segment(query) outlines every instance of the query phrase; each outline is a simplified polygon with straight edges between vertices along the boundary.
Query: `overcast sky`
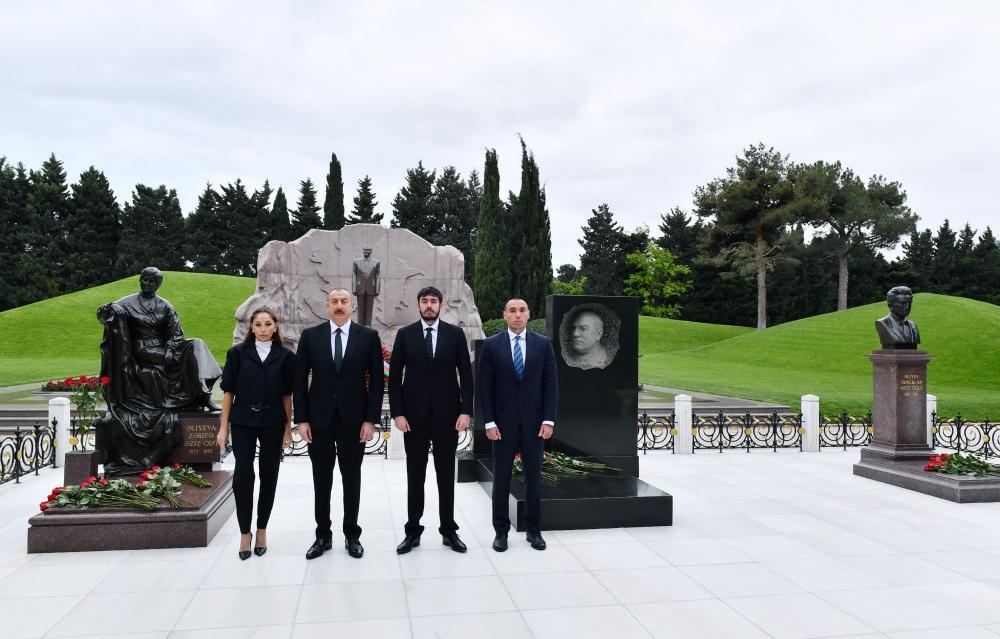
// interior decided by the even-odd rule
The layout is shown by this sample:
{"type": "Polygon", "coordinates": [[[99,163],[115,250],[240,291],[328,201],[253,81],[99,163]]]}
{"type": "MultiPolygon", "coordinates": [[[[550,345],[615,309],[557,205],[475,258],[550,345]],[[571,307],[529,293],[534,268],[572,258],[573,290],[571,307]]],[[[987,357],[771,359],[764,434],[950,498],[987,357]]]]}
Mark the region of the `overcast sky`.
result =
{"type": "Polygon", "coordinates": [[[331,150],[342,161],[348,210],[360,176],[371,174],[386,221],[406,170],[420,160],[430,168],[454,165],[464,174],[482,168],[484,147],[497,148],[503,192],[519,189],[519,132],[536,156],[547,191],[553,230],[553,263],[578,262],[580,229],[593,208],[606,201],[624,226],[657,225],[660,214],[674,206],[690,209],[693,188],[723,174],[745,146],[764,141],[797,161],[840,160],[865,177],[877,172],[903,184],[923,226],[937,227],[945,219],[1000,230],[995,184],[1000,175],[1000,3],[994,2],[502,2],[289,2],[5,2],[0,9],[0,155],[35,168],[53,151],[64,163],[72,181],[91,164],[107,173],[121,204],[137,183],[176,187],[186,214],[205,185],[235,181],[284,187],[292,204],[301,178],[323,184],[331,150]]]}

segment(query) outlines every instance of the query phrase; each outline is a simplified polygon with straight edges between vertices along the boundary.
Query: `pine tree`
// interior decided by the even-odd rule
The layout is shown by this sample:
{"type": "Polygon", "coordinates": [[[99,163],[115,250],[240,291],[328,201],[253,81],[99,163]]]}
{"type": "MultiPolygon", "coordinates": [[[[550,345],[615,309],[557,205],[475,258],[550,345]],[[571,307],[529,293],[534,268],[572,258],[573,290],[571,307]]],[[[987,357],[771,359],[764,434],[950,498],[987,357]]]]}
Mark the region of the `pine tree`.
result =
{"type": "Polygon", "coordinates": [[[70,231],[67,240],[67,290],[79,290],[112,281],[121,233],[121,212],[106,175],[92,167],[82,173],[78,183],[72,185],[71,212],[68,219],[70,231]]]}
{"type": "Polygon", "coordinates": [[[613,214],[607,203],[602,203],[594,211],[583,228],[583,238],[577,241],[583,250],[580,260],[579,276],[586,278],[585,290],[588,295],[621,295],[624,282],[623,275],[626,254],[621,249],[625,234],[622,227],[615,222],[613,214]]]}
{"type": "Polygon", "coordinates": [[[331,159],[326,180],[326,188],[323,208],[324,214],[323,228],[330,230],[337,230],[343,227],[345,223],[344,188],[341,165],[335,153],[331,153],[331,159]]]}
{"type": "Polygon", "coordinates": [[[473,198],[457,170],[452,165],[444,168],[435,183],[430,203],[430,209],[433,219],[439,222],[438,230],[429,238],[434,245],[450,245],[458,249],[464,256],[466,272],[470,272],[470,267],[474,264],[473,245],[473,237],[477,216],[473,214],[471,203],[473,198]]]}
{"type": "Polygon", "coordinates": [[[736,166],[728,168],[725,176],[695,190],[696,212],[701,218],[714,218],[713,234],[710,239],[720,259],[732,265],[737,273],[755,276],[757,287],[757,329],[761,330],[767,327],[767,297],[766,276],[780,258],[780,249],[776,241],[784,234],[793,212],[789,207],[794,195],[792,183],[788,176],[788,159],[773,149],[760,144],[745,149],[742,156],[736,158],[736,166]]]}
{"type": "Polygon", "coordinates": [[[358,182],[358,195],[353,198],[354,207],[346,222],[352,224],[364,223],[369,224],[380,224],[383,218],[383,214],[374,212],[378,203],[375,198],[372,181],[370,177],[367,175],[358,182]]]}
{"type": "Polygon", "coordinates": [[[975,299],[995,304],[1000,304],[1000,290],[997,286],[997,282],[1000,282],[1000,246],[990,227],[987,227],[980,236],[979,240],[972,253],[975,265],[974,272],[966,274],[967,279],[975,285],[970,294],[975,299]]]}
{"type": "Polygon", "coordinates": [[[933,266],[931,282],[934,292],[951,295],[956,294],[958,275],[958,262],[959,254],[956,244],[957,236],[946,218],[934,237],[933,244],[933,266]]]}
{"type": "Polygon", "coordinates": [[[214,273],[225,273],[224,260],[229,244],[228,229],[221,219],[218,210],[221,196],[210,184],[206,184],[205,189],[199,197],[196,209],[185,220],[185,258],[195,272],[214,273]]]}
{"type": "Polygon", "coordinates": [[[680,264],[692,266],[696,256],[700,253],[700,244],[703,226],[700,220],[695,220],[693,225],[691,218],[681,209],[674,207],[668,212],[661,215],[661,222],[658,228],[660,236],[656,241],[657,245],[673,254],[680,264]]]}
{"type": "Polygon", "coordinates": [[[437,171],[427,171],[419,160],[415,168],[407,170],[404,185],[396,195],[392,204],[393,211],[390,228],[406,228],[423,238],[433,242],[432,236],[439,229],[440,225],[432,213],[431,201],[437,171]]]}
{"type": "Polygon", "coordinates": [[[532,154],[528,152],[525,142],[521,138],[522,158],[521,187],[513,210],[512,235],[514,258],[513,296],[524,299],[536,317],[544,317],[544,301],[552,281],[551,252],[551,236],[549,218],[545,205],[545,194],[540,185],[538,166],[532,154]]]}
{"type": "Polygon", "coordinates": [[[253,195],[248,194],[241,180],[237,179],[235,183],[222,186],[219,200],[216,209],[219,220],[227,230],[226,236],[227,240],[220,272],[231,275],[242,276],[256,276],[257,253],[266,240],[268,221],[268,212],[267,207],[270,194],[269,184],[265,183],[263,191],[255,191],[253,195]]]}
{"type": "Polygon", "coordinates": [[[41,298],[50,297],[67,291],[68,271],[65,263],[68,253],[68,220],[70,203],[63,164],[53,154],[43,163],[40,171],[30,173],[31,189],[27,203],[31,238],[26,244],[36,266],[41,268],[44,276],[40,278],[33,278],[41,288],[41,298]]]}
{"type": "Polygon", "coordinates": [[[929,228],[921,232],[913,231],[908,241],[902,244],[903,252],[903,258],[894,270],[896,282],[892,285],[908,285],[916,292],[921,292],[933,290],[933,274],[934,242],[932,233],[929,228]]]}
{"type": "Polygon", "coordinates": [[[482,317],[487,319],[500,317],[505,303],[510,296],[510,288],[512,277],[512,258],[509,241],[510,232],[504,205],[499,195],[499,176],[497,155],[495,149],[486,149],[482,194],[477,226],[473,276],[473,287],[476,303],[482,317]]]}
{"type": "Polygon", "coordinates": [[[122,215],[122,233],[115,270],[118,277],[136,275],[145,267],[154,266],[162,270],[180,270],[185,266],[182,254],[177,248],[184,245],[184,221],[176,192],[161,185],[155,189],[138,183],[132,194],[132,200],[124,204],[122,215]]]}
{"type": "Polygon", "coordinates": [[[318,213],[320,209],[317,203],[317,194],[311,179],[307,179],[300,181],[300,189],[296,209],[292,214],[291,223],[291,236],[293,240],[299,238],[310,230],[316,228],[323,228],[322,221],[318,213]]]}
{"type": "Polygon", "coordinates": [[[287,204],[287,200],[282,188],[279,187],[275,195],[274,202],[270,213],[269,240],[289,241],[291,233],[288,209],[287,204]]]}

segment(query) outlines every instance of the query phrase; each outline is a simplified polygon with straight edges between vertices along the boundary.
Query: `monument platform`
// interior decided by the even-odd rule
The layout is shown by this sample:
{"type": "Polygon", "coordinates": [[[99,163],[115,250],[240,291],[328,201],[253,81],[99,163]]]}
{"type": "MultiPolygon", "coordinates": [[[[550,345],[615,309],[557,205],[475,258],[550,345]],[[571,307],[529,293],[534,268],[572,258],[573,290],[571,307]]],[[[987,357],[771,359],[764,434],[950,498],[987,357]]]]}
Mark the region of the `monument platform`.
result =
{"type": "MultiPolygon", "coordinates": [[[[561,477],[557,483],[542,481],[542,530],[567,530],[601,528],[656,526],[672,526],[673,499],[671,495],[647,483],[635,476],[625,474],[620,476],[561,477]]],[[[492,458],[478,457],[473,460],[466,459],[458,476],[468,478],[474,472],[476,478],[467,481],[477,481],[488,495],[492,495],[492,458]]],[[[524,484],[520,477],[514,476],[511,482],[509,501],[510,520],[516,531],[524,531],[524,484]]]]}
{"type": "Polygon", "coordinates": [[[878,481],[958,503],[980,503],[1000,501],[1000,477],[968,477],[923,471],[926,460],[890,460],[872,455],[866,455],[867,450],[862,449],[860,461],[853,466],[853,474],[878,481]]]}
{"type": "Polygon", "coordinates": [[[27,541],[28,553],[35,553],[201,547],[207,546],[235,510],[235,503],[232,497],[232,473],[228,471],[208,471],[201,475],[213,485],[209,489],[183,485],[181,497],[192,505],[188,507],[174,508],[166,507],[151,511],[117,508],[105,508],[73,510],[52,508],[30,518],[27,541]]]}

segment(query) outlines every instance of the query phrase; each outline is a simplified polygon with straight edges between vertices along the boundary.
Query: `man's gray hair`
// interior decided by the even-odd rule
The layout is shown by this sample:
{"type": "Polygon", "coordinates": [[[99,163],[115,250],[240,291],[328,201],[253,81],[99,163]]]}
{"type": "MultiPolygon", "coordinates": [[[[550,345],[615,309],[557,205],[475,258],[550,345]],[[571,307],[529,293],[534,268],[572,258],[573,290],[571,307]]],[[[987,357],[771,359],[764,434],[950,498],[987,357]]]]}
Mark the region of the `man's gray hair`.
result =
{"type": "Polygon", "coordinates": [[[887,300],[891,300],[894,296],[908,296],[912,297],[912,291],[909,287],[905,286],[897,286],[892,288],[888,291],[886,296],[887,300]]]}

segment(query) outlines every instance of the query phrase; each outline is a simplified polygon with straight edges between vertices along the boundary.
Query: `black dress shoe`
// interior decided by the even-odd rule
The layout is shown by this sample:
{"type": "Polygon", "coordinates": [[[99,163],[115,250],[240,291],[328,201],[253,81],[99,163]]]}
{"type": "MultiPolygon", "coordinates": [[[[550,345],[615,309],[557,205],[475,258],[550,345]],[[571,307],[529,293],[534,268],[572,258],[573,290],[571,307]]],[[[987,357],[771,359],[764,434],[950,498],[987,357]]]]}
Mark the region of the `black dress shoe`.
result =
{"type": "Polygon", "coordinates": [[[443,535],[443,545],[450,547],[453,551],[463,553],[467,552],[467,547],[457,534],[458,533],[451,533],[447,535],[443,535]]]}
{"type": "Polygon", "coordinates": [[[545,550],[547,546],[545,541],[542,537],[540,533],[528,533],[526,537],[527,540],[533,549],[541,551],[541,550],[545,550]]]}
{"type": "Polygon", "coordinates": [[[262,556],[266,553],[267,549],[267,546],[255,546],[253,550],[253,553],[257,556],[262,556]]]}
{"type": "Polygon", "coordinates": [[[503,552],[507,550],[508,546],[507,535],[496,535],[492,545],[493,550],[499,552],[503,552]]]}
{"type": "Polygon", "coordinates": [[[364,550],[362,545],[359,539],[345,539],[345,547],[347,550],[349,555],[354,558],[360,558],[363,556],[364,550]]]}
{"type": "Polygon", "coordinates": [[[403,541],[398,545],[396,550],[397,554],[405,554],[409,552],[414,548],[420,545],[420,535],[406,535],[403,541]]]}
{"type": "Polygon", "coordinates": [[[246,560],[251,556],[251,552],[249,550],[247,551],[238,551],[238,555],[241,560],[246,560]]]}
{"type": "Polygon", "coordinates": [[[332,540],[328,539],[317,539],[306,552],[306,559],[310,560],[321,556],[326,551],[332,549],[332,540]]]}

